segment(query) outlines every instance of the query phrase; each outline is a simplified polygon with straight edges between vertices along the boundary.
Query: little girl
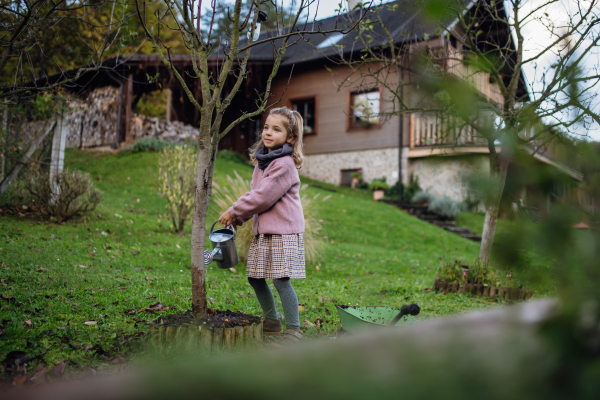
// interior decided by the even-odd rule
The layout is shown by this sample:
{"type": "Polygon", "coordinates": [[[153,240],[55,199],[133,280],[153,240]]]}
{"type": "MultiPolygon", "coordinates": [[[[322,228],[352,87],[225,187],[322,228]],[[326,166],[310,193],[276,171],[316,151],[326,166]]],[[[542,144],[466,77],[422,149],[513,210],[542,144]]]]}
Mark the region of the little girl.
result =
{"type": "Polygon", "coordinates": [[[276,310],[274,297],[265,279],[272,279],[280,296],[286,321],[286,331],[280,344],[290,344],[298,341],[303,337],[300,329],[298,300],[289,278],[305,278],[305,260],[303,236],[304,228],[303,211],[299,195],[300,181],[297,169],[301,168],[303,161],[303,120],[300,114],[285,107],[271,109],[269,113],[259,141],[250,150],[250,158],[255,166],[251,183],[251,191],[244,195],[219,217],[219,221],[225,225],[241,225],[252,217],[254,237],[250,246],[247,265],[247,278],[255,292],[264,314],[263,334],[283,334],[282,325],[276,310]]]}

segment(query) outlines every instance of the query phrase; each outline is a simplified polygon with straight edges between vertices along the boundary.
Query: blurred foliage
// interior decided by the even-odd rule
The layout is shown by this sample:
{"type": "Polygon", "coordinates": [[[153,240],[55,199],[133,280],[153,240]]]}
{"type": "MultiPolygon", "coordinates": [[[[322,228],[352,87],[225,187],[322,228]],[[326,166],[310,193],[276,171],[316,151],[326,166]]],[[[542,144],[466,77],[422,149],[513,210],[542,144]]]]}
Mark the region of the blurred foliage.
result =
{"type": "Polygon", "coordinates": [[[141,97],[134,108],[133,112],[137,114],[162,119],[166,119],[167,105],[167,101],[166,94],[162,91],[153,91],[155,92],[145,93],[141,97]]]}
{"type": "MultiPolygon", "coordinates": [[[[32,32],[36,39],[35,45],[27,47],[26,54],[10,57],[0,76],[0,85],[18,84],[33,79],[52,75],[80,67],[96,65],[109,58],[137,53],[144,54],[155,54],[152,44],[147,41],[136,12],[135,3],[106,1],[87,4],[69,3],[68,9],[62,8],[41,26],[33,24],[31,28],[37,32],[32,32]],[[113,23],[110,27],[111,15],[113,23]]],[[[180,34],[176,27],[173,17],[167,13],[167,6],[160,2],[149,4],[145,14],[149,25],[153,31],[158,31],[160,26],[160,40],[171,49],[170,54],[184,54],[188,53],[180,34]],[[156,16],[160,14],[160,25],[156,16]]],[[[7,22],[6,28],[9,32],[22,19],[14,19],[14,14],[0,8],[0,19],[7,22]]],[[[43,13],[56,6],[48,1],[39,11],[43,13]]]]}

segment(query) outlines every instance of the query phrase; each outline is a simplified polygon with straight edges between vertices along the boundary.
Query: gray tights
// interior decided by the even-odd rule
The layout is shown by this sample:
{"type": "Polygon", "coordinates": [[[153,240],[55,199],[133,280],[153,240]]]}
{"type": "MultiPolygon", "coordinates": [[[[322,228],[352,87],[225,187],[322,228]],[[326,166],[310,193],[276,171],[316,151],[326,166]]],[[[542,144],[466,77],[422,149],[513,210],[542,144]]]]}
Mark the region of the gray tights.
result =
{"type": "MultiPolygon", "coordinates": [[[[291,283],[289,278],[281,278],[279,279],[273,279],[273,283],[279,294],[281,300],[286,321],[286,329],[300,329],[298,301],[297,296],[291,283]]],[[[278,320],[274,297],[265,279],[258,279],[249,277],[248,281],[253,288],[266,318],[274,320],[278,320]]]]}

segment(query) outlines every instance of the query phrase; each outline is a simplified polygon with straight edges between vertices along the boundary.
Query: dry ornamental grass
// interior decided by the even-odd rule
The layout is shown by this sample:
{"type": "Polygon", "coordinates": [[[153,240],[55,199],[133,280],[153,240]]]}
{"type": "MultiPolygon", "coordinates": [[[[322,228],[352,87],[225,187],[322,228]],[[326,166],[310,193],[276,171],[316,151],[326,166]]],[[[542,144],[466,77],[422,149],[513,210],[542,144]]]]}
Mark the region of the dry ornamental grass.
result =
{"type": "MultiPolygon", "coordinates": [[[[301,198],[305,221],[305,227],[304,238],[306,262],[313,263],[317,261],[324,244],[322,236],[322,226],[314,208],[311,204],[319,197],[319,193],[311,199],[302,193],[301,198]]],[[[221,213],[227,210],[229,207],[250,190],[250,181],[243,178],[234,170],[235,179],[227,174],[227,186],[221,186],[213,181],[213,200],[218,207],[221,213]]],[[[240,259],[245,261],[247,259],[249,247],[254,236],[251,220],[237,228],[236,243],[240,259]]],[[[301,187],[301,192],[309,186],[306,184],[301,187]]],[[[326,196],[322,201],[326,201],[330,196],[326,196]]]]}

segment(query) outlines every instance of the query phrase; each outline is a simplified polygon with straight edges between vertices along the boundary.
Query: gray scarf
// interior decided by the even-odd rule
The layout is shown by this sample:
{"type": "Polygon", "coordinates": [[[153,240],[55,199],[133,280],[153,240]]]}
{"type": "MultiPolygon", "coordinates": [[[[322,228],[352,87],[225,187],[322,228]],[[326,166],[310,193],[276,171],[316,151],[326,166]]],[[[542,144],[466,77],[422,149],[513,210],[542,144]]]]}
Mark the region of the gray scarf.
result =
{"type": "Polygon", "coordinates": [[[258,167],[262,170],[268,167],[271,162],[276,159],[293,153],[293,148],[290,144],[286,143],[282,147],[277,149],[270,152],[269,153],[267,149],[264,145],[258,148],[255,153],[255,157],[258,162],[258,167]]]}

